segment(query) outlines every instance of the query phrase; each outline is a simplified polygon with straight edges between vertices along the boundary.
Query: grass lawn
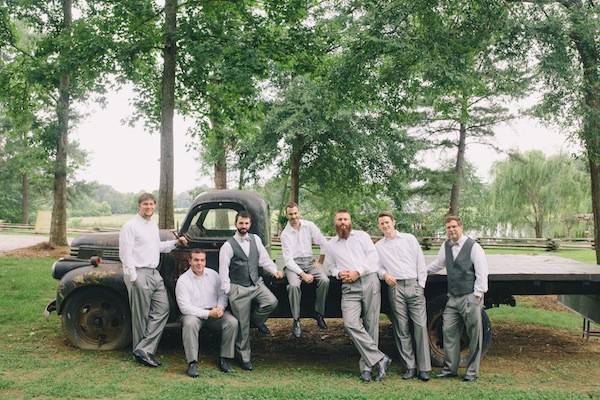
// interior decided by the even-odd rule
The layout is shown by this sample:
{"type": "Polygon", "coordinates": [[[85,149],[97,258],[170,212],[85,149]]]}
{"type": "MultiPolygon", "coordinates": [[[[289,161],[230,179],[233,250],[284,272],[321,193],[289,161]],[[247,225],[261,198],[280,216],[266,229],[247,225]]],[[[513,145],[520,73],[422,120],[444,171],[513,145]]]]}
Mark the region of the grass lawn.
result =
{"type": "MultiPolygon", "coordinates": [[[[41,314],[45,306],[55,295],[57,283],[50,277],[50,267],[55,259],[0,257],[0,399],[193,399],[382,399],[386,398],[431,399],[583,399],[600,398],[600,341],[597,337],[583,342],[579,336],[580,317],[568,312],[542,308],[531,298],[524,298],[515,309],[506,306],[489,311],[495,331],[492,347],[482,362],[482,376],[478,382],[469,384],[458,380],[433,380],[427,383],[402,381],[399,375],[401,370],[391,337],[386,333],[388,322],[382,318],[381,347],[394,356],[390,375],[381,383],[361,384],[358,379],[358,355],[344,333],[339,320],[330,320],[330,329],[324,334],[315,329],[313,321],[304,321],[305,335],[301,340],[291,340],[289,333],[290,320],[269,320],[274,336],[266,338],[253,337],[255,371],[247,372],[237,368],[234,374],[220,374],[215,365],[214,339],[202,340],[201,377],[193,381],[184,374],[185,364],[178,331],[167,332],[159,350],[163,366],[157,369],[150,369],[134,364],[128,350],[108,352],[81,351],[65,343],[60,327],[60,319],[54,313],[47,322],[41,314]]],[[[589,256],[578,254],[581,259],[589,256]]]]}

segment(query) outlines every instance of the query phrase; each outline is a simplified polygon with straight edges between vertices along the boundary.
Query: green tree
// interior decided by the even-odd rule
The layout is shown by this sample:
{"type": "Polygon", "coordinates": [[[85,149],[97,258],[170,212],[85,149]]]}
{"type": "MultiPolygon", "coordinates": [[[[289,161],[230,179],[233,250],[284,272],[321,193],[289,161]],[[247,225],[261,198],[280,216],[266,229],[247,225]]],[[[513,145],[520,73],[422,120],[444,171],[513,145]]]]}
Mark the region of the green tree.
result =
{"type": "MultiPolygon", "coordinates": [[[[538,0],[524,1],[512,0],[505,5],[511,13],[514,26],[513,43],[513,56],[517,59],[537,60],[536,66],[542,98],[536,109],[537,114],[546,119],[560,123],[566,131],[579,137],[585,148],[591,179],[591,194],[594,219],[594,236],[596,243],[600,242],[600,23],[600,5],[592,0],[538,0]]],[[[596,259],[600,264],[600,246],[596,246],[596,259]]]]}
{"type": "Polygon", "coordinates": [[[86,3],[82,2],[80,8],[81,15],[73,20],[73,0],[63,0],[59,2],[51,2],[35,0],[21,1],[13,0],[0,3],[0,38],[3,52],[9,54],[9,65],[18,65],[27,83],[36,88],[32,92],[44,104],[46,120],[49,110],[53,110],[53,118],[46,122],[43,139],[51,152],[54,164],[53,169],[53,204],[50,235],[49,242],[54,245],[67,245],[66,230],[67,180],[69,165],[67,152],[69,147],[68,133],[76,116],[72,108],[73,102],[86,99],[90,93],[102,91],[101,77],[109,70],[108,63],[112,38],[100,35],[94,23],[94,8],[86,8],[86,3]],[[30,31],[35,33],[29,47],[21,47],[15,21],[19,21],[30,31]]]}
{"type": "Polygon", "coordinates": [[[549,222],[560,220],[560,216],[567,212],[575,213],[585,211],[580,209],[581,206],[589,206],[589,202],[585,201],[588,194],[585,174],[579,169],[573,160],[563,155],[554,156],[547,158],[540,151],[531,151],[523,154],[515,153],[510,156],[508,160],[496,162],[493,167],[492,172],[493,181],[491,185],[492,199],[497,215],[498,223],[509,223],[515,227],[529,226],[534,229],[535,237],[540,238],[544,236],[549,222]]]}
{"type": "Polygon", "coordinates": [[[513,117],[504,106],[507,99],[522,95],[526,85],[527,72],[515,63],[508,63],[504,48],[507,32],[507,12],[499,1],[415,1],[389,0],[385,1],[351,1],[347,13],[351,21],[346,35],[347,39],[345,62],[338,72],[339,79],[350,77],[345,84],[350,95],[376,104],[404,127],[412,126],[425,147],[446,147],[455,149],[454,181],[450,191],[449,212],[458,215],[460,194],[464,179],[465,152],[469,141],[490,143],[494,125],[513,117]]]}

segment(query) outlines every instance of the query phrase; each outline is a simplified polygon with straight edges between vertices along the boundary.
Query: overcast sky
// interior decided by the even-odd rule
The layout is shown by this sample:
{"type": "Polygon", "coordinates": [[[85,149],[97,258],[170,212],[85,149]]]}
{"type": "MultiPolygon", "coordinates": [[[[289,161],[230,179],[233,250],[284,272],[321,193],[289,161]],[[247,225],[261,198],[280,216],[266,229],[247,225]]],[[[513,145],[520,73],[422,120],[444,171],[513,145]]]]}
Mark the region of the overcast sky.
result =
{"type": "MultiPolygon", "coordinates": [[[[153,191],[159,187],[159,168],[160,140],[158,131],[151,133],[144,130],[142,123],[133,128],[123,124],[122,120],[129,118],[133,110],[129,103],[130,91],[124,90],[108,95],[109,103],[104,109],[93,102],[81,107],[86,110],[87,116],[72,130],[71,139],[79,141],[81,147],[89,153],[89,164],[77,174],[77,179],[92,180],[109,185],[122,192],[153,191]]],[[[520,119],[507,124],[499,125],[496,129],[496,145],[504,150],[517,149],[524,151],[532,149],[538,149],[549,155],[564,152],[571,153],[577,151],[578,147],[556,128],[545,126],[533,119],[520,119]]],[[[202,184],[211,185],[212,179],[201,172],[195,151],[187,150],[192,140],[185,134],[190,122],[177,117],[175,123],[174,143],[175,155],[174,167],[175,173],[174,190],[178,193],[202,184]]],[[[472,144],[467,147],[467,160],[475,164],[481,177],[486,180],[489,175],[489,170],[494,161],[506,158],[506,154],[500,154],[486,146],[472,144]]],[[[425,156],[422,161],[431,166],[435,165],[439,159],[454,156],[449,153],[434,152],[425,156]]]]}

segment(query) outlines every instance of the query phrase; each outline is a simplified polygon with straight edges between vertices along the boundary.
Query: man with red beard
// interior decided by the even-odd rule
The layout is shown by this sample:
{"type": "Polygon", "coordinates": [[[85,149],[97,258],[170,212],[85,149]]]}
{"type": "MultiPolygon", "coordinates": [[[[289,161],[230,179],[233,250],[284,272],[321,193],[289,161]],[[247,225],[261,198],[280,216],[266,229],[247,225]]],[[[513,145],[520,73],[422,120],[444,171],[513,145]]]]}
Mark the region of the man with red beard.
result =
{"type": "Polygon", "coordinates": [[[378,349],[379,321],[381,301],[380,294],[380,282],[378,276],[379,260],[377,251],[370,237],[366,232],[352,229],[351,217],[348,210],[343,209],[336,211],[334,219],[337,236],[331,239],[326,250],[326,262],[332,275],[342,281],[342,295],[341,304],[344,326],[361,356],[359,363],[361,381],[368,382],[372,380],[372,368],[377,365],[377,374],[374,379],[378,381],[383,379],[392,360],[378,349]]]}

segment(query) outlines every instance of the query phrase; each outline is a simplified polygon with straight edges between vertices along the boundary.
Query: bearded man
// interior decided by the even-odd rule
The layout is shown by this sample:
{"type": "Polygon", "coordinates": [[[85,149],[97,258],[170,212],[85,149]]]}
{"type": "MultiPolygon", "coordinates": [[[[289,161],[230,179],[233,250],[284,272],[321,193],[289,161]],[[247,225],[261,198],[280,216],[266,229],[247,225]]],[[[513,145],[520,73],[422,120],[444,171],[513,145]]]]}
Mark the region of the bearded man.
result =
{"type": "Polygon", "coordinates": [[[251,215],[245,211],[240,211],[236,216],[235,220],[236,232],[233,237],[229,238],[221,248],[219,255],[219,276],[221,280],[223,292],[228,295],[231,312],[240,324],[235,347],[241,359],[241,368],[248,371],[252,370],[250,340],[250,324],[256,325],[262,333],[269,334],[265,322],[278,303],[277,299],[266,286],[258,271],[259,266],[277,279],[283,279],[283,271],[277,271],[277,267],[270,257],[259,236],[249,233],[251,225],[251,215]]]}
{"type": "Polygon", "coordinates": [[[374,380],[379,381],[383,379],[391,362],[390,358],[378,349],[379,321],[381,301],[380,292],[380,282],[378,277],[379,261],[377,251],[369,235],[364,231],[352,229],[351,216],[348,210],[342,209],[336,212],[334,220],[337,236],[331,239],[326,248],[326,263],[329,267],[330,275],[342,281],[342,293],[341,306],[344,325],[361,357],[359,363],[360,377],[363,382],[369,382],[372,378],[372,368],[377,366],[377,373],[374,380]]]}

